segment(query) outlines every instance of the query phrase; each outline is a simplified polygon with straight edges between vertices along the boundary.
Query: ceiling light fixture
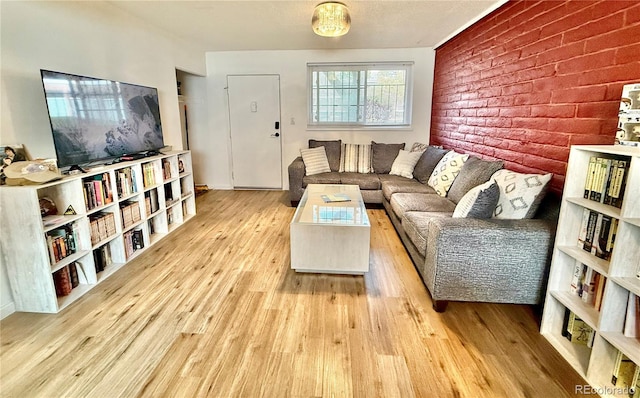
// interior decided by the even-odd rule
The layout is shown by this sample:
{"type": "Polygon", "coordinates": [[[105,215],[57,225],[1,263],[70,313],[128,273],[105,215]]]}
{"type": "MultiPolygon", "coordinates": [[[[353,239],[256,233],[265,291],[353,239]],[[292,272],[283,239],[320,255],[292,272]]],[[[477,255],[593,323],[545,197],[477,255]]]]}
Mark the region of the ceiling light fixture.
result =
{"type": "Polygon", "coordinates": [[[349,31],[351,20],[347,7],[343,4],[338,2],[325,2],[317,5],[312,18],[312,27],[315,33],[321,36],[328,37],[336,37],[344,35],[349,31]]]}

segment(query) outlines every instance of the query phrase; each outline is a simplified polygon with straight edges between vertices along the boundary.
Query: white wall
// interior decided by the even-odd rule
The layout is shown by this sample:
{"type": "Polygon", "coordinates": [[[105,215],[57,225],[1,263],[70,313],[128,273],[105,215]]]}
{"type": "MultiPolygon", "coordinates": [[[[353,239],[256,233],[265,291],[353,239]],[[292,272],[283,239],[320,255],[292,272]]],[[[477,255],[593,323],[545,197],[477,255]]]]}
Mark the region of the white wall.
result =
{"type": "MultiPolygon", "coordinates": [[[[82,2],[11,2],[1,1],[1,51],[0,144],[22,143],[32,157],[55,157],[52,138],[40,76],[40,69],[47,69],[158,87],[165,143],[181,149],[180,125],[176,84],[176,68],[202,75],[206,73],[204,51],[166,35],[136,18],[130,16],[109,3],[82,2]]],[[[12,312],[13,301],[6,276],[5,264],[0,265],[0,315],[12,312]]]]}
{"type": "Polygon", "coordinates": [[[435,51],[431,48],[411,49],[363,50],[326,50],[211,52],[206,55],[209,117],[209,127],[204,134],[192,134],[191,147],[198,162],[193,171],[203,178],[199,182],[217,189],[232,189],[229,127],[226,88],[226,77],[230,74],[280,74],[281,106],[282,164],[283,188],[288,189],[288,165],[298,156],[300,148],[306,148],[309,139],[340,139],[348,143],[368,143],[372,140],[387,143],[405,143],[409,146],[416,141],[428,143],[429,133],[435,51]],[[340,131],[329,131],[307,130],[307,74],[306,63],[311,62],[364,62],[369,61],[414,61],[413,118],[413,129],[409,131],[387,130],[364,131],[360,130],[340,131]],[[295,125],[290,124],[293,117],[295,125]]]}

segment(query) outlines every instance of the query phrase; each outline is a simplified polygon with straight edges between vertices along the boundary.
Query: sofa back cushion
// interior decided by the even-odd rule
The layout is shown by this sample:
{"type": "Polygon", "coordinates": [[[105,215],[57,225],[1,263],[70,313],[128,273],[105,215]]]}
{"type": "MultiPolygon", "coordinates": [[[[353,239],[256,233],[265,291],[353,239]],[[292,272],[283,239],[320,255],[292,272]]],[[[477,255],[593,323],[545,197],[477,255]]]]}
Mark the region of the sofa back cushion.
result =
{"type": "Polygon", "coordinates": [[[460,170],[459,174],[451,186],[448,193],[447,197],[455,203],[458,203],[469,190],[490,180],[491,176],[497,171],[503,168],[503,160],[493,161],[484,160],[474,156],[470,156],[460,170]]]}
{"type": "Polygon", "coordinates": [[[428,146],[418,161],[414,168],[413,177],[423,184],[427,184],[430,177],[435,167],[448,151],[448,150],[440,148],[433,146],[428,146]]]}
{"type": "Polygon", "coordinates": [[[399,151],[404,149],[405,145],[404,143],[400,144],[391,144],[377,143],[371,140],[372,154],[372,164],[373,172],[377,174],[388,174],[391,170],[392,165],[399,153],[399,151]]]}
{"type": "Polygon", "coordinates": [[[340,140],[322,141],[310,139],[308,145],[309,148],[315,148],[320,146],[324,146],[326,154],[329,164],[331,171],[338,171],[340,166],[341,148],[342,141],[340,140]]]}

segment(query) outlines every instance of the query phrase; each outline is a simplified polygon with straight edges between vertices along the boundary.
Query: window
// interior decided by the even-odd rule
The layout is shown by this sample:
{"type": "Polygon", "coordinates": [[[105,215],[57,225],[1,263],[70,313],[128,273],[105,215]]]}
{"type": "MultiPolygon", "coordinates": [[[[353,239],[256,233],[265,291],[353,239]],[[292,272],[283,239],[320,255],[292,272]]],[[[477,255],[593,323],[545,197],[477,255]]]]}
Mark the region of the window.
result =
{"type": "Polygon", "coordinates": [[[407,127],[411,125],[411,72],[413,63],[406,63],[344,64],[308,64],[309,111],[308,124],[314,127],[363,127],[407,127]]]}

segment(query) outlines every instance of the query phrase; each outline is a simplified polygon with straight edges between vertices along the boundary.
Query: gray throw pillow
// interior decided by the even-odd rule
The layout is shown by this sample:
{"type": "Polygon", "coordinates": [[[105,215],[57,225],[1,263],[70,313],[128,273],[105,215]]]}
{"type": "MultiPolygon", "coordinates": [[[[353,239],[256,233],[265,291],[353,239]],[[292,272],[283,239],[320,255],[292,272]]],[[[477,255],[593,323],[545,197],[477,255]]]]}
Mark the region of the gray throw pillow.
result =
{"type": "Polygon", "coordinates": [[[503,161],[490,161],[481,159],[475,156],[470,156],[461,169],[457,178],[455,179],[448,192],[447,197],[455,203],[458,203],[467,192],[472,188],[489,181],[492,175],[497,171],[503,168],[503,161]]]}
{"type": "Polygon", "coordinates": [[[474,218],[487,219],[492,217],[496,205],[500,197],[500,188],[494,179],[485,183],[475,187],[468,191],[458,203],[452,216],[454,218],[474,218]]]}
{"type": "Polygon", "coordinates": [[[310,148],[314,148],[324,146],[327,158],[331,171],[337,172],[340,167],[340,160],[341,154],[342,144],[341,140],[337,140],[323,141],[311,139],[310,138],[308,146],[310,148]]]}
{"type": "Polygon", "coordinates": [[[391,144],[377,143],[371,140],[372,150],[372,162],[373,172],[377,174],[388,174],[391,170],[394,161],[398,155],[400,150],[404,149],[405,145],[404,143],[400,144],[391,144]]]}
{"type": "Polygon", "coordinates": [[[428,146],[427,148],[418,161],[414,168],[413,177],[423,184],[427,184],[430,177],[435,167],[448,151],[448,150],[440,148],[433,146],[428,146]]]}

